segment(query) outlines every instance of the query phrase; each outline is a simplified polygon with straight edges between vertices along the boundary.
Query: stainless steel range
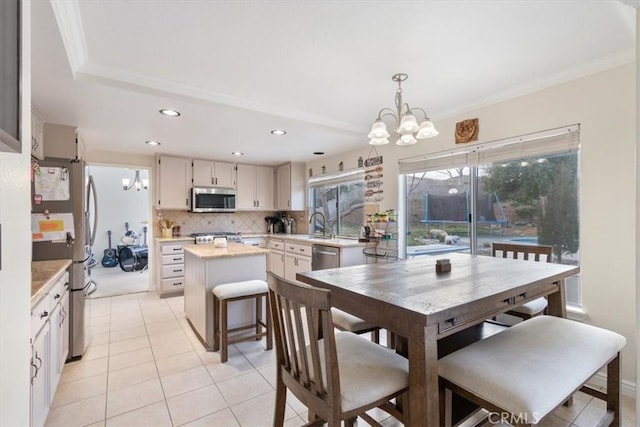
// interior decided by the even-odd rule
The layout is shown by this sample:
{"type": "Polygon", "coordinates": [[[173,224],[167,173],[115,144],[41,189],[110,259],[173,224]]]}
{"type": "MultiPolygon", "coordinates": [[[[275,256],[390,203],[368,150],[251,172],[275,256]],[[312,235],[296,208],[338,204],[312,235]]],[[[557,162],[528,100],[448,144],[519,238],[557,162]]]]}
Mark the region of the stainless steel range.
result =
{"type": "Polygon", "coordinates": [[[242,237],[240,233],[232,232],[203,232],[199,233],[193,233],[188,236],[195,238],[195,244],[213,244],[214,238],[219,237],[227,238],[227,242],[238,243],[242,243],[242,237]]]}

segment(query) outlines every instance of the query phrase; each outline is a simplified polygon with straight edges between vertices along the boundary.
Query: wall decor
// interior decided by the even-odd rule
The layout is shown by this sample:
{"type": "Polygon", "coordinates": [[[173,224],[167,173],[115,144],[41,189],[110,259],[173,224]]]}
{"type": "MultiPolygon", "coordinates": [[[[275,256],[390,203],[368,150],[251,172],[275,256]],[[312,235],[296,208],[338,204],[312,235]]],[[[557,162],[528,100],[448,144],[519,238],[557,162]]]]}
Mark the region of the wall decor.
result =
{"type": "Polygon", "coordinates": [[[365,203],[373,203],[382,201],[383,197],[383,192],[382,188],[383,184],[382,176],[383,168],[383,157],[379,155],[374,146],[372,146],[368,158],[364,160],[365,172],[364,181],[365,179],[365,186],[364,199],[365,203]]]}
{"type": "Polygon", "coordinates": [[[479,127],[479,118],[473,119],[467,119],[460,122],[456,123],[455,134],[455,143],[466,143],[471,141],[475,141],[478,139],[479,127]]]}

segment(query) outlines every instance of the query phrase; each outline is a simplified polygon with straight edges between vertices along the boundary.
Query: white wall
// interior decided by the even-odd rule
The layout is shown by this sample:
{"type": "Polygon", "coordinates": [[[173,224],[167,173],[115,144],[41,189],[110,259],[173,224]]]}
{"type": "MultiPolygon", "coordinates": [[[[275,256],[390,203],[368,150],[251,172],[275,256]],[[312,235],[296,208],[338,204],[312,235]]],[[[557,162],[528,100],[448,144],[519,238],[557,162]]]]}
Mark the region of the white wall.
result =
{"type": "Polygon", "coordinates": [[[22,56],[23,62],[21,95],[22,99],[21,116],[22,120],[21,139],[24,153],[18,154],[0,153],[0,223],[2,227],[2,264],[0,272],[0,286],[2,293],[0,300],[0,426],[29,426],[29,408],[30,348],[29,344],[30,332],[31,247],[30,228],[30,144],[25,142],[31,141],[31,125],[30,106],[31,102],[30,21],[30,2],[22,2],[22,56]]]}
{"type": "MultiPolygon", "coordinates": [[[[583,305],[588,322],[623,334],[629,341],[622,354],[622,378],[631,386],[635,383],[636,329],[636,144],[636,81],[635,64],[627,64],[619,67],[456,116],[434,121],[441,135],[408,147],[399,147],[391,144],[377,148],[384,159],[384,199],[381,203],[381,209],[399,208],[397,181],[398,159],[455,148],[454,135],[455,123],[463,119],[479,117],[480,134],[478,142],[485,142],[577,123],[581,123],[581,170],[580,197],[581,281],[583,288],[583,305]]],[[[370,148],[364,134],[362,150],[322,159],[307,164],[317,174],[323,164],[327,166],[327,172],[335,171],[339,162],[344,161],[345,169],[356,167],[358,156],[368,157],[370,148]]]]}
{"type": "MultiPolygon", "coordinates": [[[[125,231],[125,222],[129,223],[130,229],[141,235],[139,243],[143,244],[143,226],[149,225],[151,211],[149,205],[151,189],[137,191],[133,189],[124,192],[121,179],[126,178],[133,182],[136,170],[117,166],[89,165],[89,172],[93,177],[96,184],[96,192],[98,196],[98,220],[97,233],[94,248],[98,262],[102,259],[103,251],[108,248],[108,239],[107,230],[112,230],[112,247],[114,248],[121,243],[121,238],[125,231]]],[[[149,170],[140,169],[140,179],[149,179],[149,170]]],[[[146,241],[150,242],[150,229],[146,241]]]]}

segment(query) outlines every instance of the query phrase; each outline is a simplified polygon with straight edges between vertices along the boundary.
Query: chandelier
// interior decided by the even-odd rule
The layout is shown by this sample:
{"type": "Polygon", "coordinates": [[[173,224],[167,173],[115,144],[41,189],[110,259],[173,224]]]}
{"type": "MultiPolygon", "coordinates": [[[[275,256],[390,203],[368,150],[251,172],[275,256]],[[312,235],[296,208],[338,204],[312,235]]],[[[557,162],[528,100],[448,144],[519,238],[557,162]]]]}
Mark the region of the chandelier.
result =
{"type": "Polygon", "coordinates": [[[148,183],[149,185],[148,179],[140,179],[140,171],[136,169],[134,181],[130,184],[130,179],[126,178],[122,178],[122,186],[124,191],[129,190],[134,188],[140,192],[141,188],[148,189],[148,183]]]}
{"type": "Polygon", "coordinates": [[[380,110],[368,136],[370,145],[381,145],[388,144],[390,135],[385,124],[382,119],[389,116],[394,119],[394,132],[397,136],[396,145],[411,145],[416,143],[420,139],[424,139],[436,136],[439,134],[427,114],[422,108],[416,107],[410,108],[408,104],[403,102],[401,85],[409,76],[403,73],[393,75],[392,80],[398,83],[398,87],[395,97],[395,111],[389,108],[384,108],[380,110]],[[413,112],[421,112],[424,117],[422,122],[419,125],[413,112]]]}

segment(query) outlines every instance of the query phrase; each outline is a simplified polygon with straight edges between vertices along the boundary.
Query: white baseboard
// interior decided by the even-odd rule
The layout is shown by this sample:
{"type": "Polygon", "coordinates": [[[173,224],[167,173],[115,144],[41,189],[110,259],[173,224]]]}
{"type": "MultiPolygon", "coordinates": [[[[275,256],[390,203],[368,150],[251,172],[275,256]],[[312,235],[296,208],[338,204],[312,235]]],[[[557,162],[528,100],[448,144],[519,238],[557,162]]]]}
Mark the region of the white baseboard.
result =
{"type": "MultiPolygon", "coordinates": [[[[636,399],[636,383],[624,380],[621,380],[621,394],[636,399]]],[[[588,383],[593,386],[606,388],[606,374],[602,372],[599,372],[591,378],[588,383]]]]}

